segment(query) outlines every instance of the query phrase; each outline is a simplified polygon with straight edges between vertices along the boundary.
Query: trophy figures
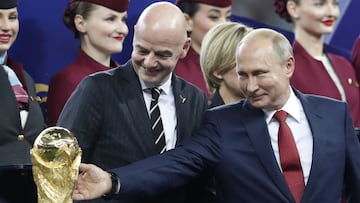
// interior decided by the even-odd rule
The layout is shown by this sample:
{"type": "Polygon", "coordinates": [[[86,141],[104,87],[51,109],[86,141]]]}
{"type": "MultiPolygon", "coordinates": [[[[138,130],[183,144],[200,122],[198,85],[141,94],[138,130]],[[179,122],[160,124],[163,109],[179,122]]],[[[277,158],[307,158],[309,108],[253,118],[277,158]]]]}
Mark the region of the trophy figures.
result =
{"type": "Polygon", "coordinates": [[[79,165],[81,161],[81,156],[82,152],[78,145],[78,143],[76,139],[70,131],[61,127],[49,127],[42,131],[36,139],[33,147],[30,152],[32,162],[33,176],[37,187],[38,203],[72,203],[72,194],[78,175],[79,165]]]}

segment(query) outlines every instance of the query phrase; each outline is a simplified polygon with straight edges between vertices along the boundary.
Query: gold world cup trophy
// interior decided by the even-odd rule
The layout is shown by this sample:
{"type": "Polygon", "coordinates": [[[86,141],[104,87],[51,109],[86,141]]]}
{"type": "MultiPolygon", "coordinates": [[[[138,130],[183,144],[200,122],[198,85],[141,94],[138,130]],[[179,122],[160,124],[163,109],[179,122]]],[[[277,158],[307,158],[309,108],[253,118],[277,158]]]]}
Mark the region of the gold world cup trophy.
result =
{"type": "Polygon", "coordinates": [[[30,152],[32,163],[33,177],[37,187],[38,203],[72,203],[72,194],[78,175],[82,152],[75,137],[73,135],[68,129],[60,127],[49,127],[42,131],[36,139],[33,147],[30,152]]]}

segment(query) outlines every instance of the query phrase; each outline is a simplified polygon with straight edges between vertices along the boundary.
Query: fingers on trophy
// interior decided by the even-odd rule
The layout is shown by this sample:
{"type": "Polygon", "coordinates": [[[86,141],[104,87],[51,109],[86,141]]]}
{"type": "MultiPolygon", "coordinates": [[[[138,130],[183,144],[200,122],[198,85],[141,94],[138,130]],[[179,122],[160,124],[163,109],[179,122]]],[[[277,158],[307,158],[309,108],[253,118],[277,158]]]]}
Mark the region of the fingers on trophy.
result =
{"type": "Polygon", "coordinates": [[[38,203],[72,203],[72,194],[78,175],[82,152],[75,137],[68,129],[60,127],[49,127],[42,131],[36,139],[33,147],[30,152],[31,156],[34,181],[37,187],[38,203]]]}

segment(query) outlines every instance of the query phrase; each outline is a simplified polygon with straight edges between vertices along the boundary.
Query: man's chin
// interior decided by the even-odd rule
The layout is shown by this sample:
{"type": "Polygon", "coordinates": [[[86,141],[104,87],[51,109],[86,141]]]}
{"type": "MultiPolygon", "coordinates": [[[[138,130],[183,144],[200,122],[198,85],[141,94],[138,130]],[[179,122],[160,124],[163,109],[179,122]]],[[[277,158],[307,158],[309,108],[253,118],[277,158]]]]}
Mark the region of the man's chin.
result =
{"type": "Polygon", "coordinates": [[[160,86],[161,84],[157,78],[147,77],[143,79],[143,83],[144,82],[146,86],[151,87],[156,86],[160,86]]]}
{"type": "Polygon", "coordinates": [[[253,107],[258,108],[264,108],[264,101],[260,100],[257,100],[251,99],[250,102],[253,107]]]}

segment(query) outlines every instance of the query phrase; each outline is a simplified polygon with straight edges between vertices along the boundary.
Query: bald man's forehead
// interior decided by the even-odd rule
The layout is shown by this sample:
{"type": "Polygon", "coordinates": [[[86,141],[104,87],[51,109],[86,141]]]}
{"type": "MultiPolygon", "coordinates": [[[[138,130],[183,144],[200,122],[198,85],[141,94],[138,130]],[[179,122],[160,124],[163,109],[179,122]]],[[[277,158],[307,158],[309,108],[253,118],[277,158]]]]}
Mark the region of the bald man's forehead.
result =
{"type": "Polygon", "coordinates": [[[182,12],[178,7],[173,4],[169,2],[156,2],[147,7],[141,14],[138,21],[146,21],[155,22],[160,20],[161,21],[166,21],[174,19],[179,17],[180,16],[184,17],[182,12]]]}
{"type": "Polygon", "coordinates": [[[158,21],[153,23],[139,22],[135,27],[135,34],[136,36],[145,38],[148,37],[154,38],[154,40],[163,41],[168,41],[174,43],[183,43],[185,42],[187,37],[186,26],[182,26],[175,22],[170,21],[166,22],[162,21],[158,21]]]}
{"type": "Polygon", "coordinates": [[[153,44],[154,45],[158,45],[166,47],[183,47],[187,39],[186,32],[179,32],[178,29],[166,29],[159,27],[154,28],[153,26],[151,30],[151,28],[147,29],[135,29],[134,37],[134,41],[145,41],[153,44]]]}

